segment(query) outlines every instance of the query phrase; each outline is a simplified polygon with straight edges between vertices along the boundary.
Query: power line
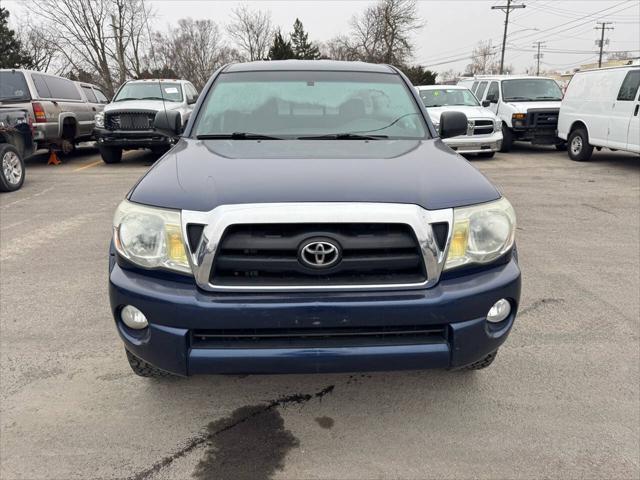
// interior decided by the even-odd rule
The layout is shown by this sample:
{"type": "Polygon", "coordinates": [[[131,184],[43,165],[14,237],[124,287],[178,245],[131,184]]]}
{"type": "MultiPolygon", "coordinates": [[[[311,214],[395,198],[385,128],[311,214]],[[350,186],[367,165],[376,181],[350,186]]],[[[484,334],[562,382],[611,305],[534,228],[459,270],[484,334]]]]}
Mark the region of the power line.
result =
{"type": "Polygon", "coordinates": [[[602,64],[603,49],[605,42],[604,38],[605,34],[605,30],[612,30],[615,28],[612,26],[607,28],[607,25],[612,25],[612,22],[597,22],[596,30],[601,29],[601,36],[600,40],[595,42],[599,45],[599,53],[598,68],[601,68],[602,64]]]}
{"type": "Polygon", "coordinates": [[[536,41],[533,46],[536,47],[537,45],[537,54],[534,55],[534,57],[537,61],[537,71],[536,75],[539,76],[540,74],[540,63],[542,56],[541,51],[540,53],[541,48],[547,48],[543,45],[547,42],[543,41],[536,41]]]}
{"type": "Polygon", "coordinates": [[[527,6],[523,4],[511,5],[511,0],[507,0],[507,5],[497,6],[495,5],[490,8],[493,10],[500,10],[505,13],[505,17],[503,38],[501,56],[499,73],[503,75],[504,58],[506,45],[508,26],[509,19],[509,15],[512,10],[519,9],[523,9],[527,6]]]}

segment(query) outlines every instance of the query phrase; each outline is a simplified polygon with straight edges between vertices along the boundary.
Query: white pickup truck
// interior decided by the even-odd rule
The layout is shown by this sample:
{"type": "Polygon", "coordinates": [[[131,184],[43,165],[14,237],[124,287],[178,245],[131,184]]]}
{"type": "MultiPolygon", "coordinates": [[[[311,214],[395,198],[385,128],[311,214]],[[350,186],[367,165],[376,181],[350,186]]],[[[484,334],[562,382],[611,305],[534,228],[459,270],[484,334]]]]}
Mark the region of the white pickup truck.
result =
{"type": "Polygon", "coordinates": [[[533,144],[554,145],[559,149],[565,149],[566,145],[563,140],[557,137],[556,132],[562,95],[561,89],[553,79],[544,77],[518,76],[476,76],[472,88],[473,92],[483,105],[496,114],[501,119],[503,139],[501,151],[506,152],[510,150],[514,141],[525,141],[533,144]]]}

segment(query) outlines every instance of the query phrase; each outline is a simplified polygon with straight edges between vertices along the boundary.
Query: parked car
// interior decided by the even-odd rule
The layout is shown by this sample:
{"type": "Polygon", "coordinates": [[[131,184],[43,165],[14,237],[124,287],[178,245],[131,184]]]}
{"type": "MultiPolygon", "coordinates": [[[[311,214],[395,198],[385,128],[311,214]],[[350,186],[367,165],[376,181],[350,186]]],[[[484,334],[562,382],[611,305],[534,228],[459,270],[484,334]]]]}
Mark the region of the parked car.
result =
{"type": "Polygon", "coordinates": [[[491,110],[481,106],[474,94],[467,87],[455,86],[430,85],[432,86],[420,86],[416,87],[434,125],[438,129],[441,114],[447,111],[459,111],[465,114],[468,120],[468,126],[465,134],[457,137],[444,139],[444,142],[454,150],[462,154],[475,153],[482,157],[493,157],[496,151],[500,151],[502,140],[502,123],[491,110]]]}
{"type": "Polygon", "coordinates": [[[121,161],[123,150],[147,148],[159,154],[166,152],[176,139],[155,129],[153,124],[157,111],[175,111],[179,113],[181,126],[185,125],[198,98],[198,92],[190,82],[184,80],[154,79],[152,80],[135,80],[124,83],[119,89],[110,104],[105,107],[104,112],[96,115],[96,126],[95,133],[102,158],[105,163],[117,163],[121,161]]]}
{"type": "Polygon", "coordinates": [[[543,77],[519,76],[476,76],[477,85],[471,89],[478,99],[501,119],[503,139],[501,148],[501,152],[509,152],[514,141],[524,141],[544,145],[555,145],[559,149],[565,149],[565,143],[556,136],[558,114],[562,97],[562,92],[554,79],[543,77]]]}
{"type": "MultiPolygon", "coordinates": [[[[514,240],[516,221],[513,207],[489,180],[441,141],[467,132],[467,117],[459,112],[442,112],[437,132],[409,80],[395,67],[355,62],[289,60],[228,65],[214,73],[177,144],[153,166],[132,189],[115,212],[109,270],[110,301],[116,327],[124,343],[131,369],[140,376],[155,376],[168,374],[325,372],[438,368],[484,368],[490,364],[511,330],[520,299],[520,276],[514,240]]],[[[155,126],[178,134],[180,111],[158,112],[155,126]]]]}
{"type": "Polygon", "coordinates": [[[96,95],[105,96],[95,85],[81,84],[62,77],[28,70],[4,69],[0,71],[0,105],[9,105],[27,110],[33,119],[34,131],[34,139],[38,148],[55,148],[69,154],[78,142],[92,140],[95,113],[103,107],[100,103],[94,103],[89,100],[86,92],[91,91],[96,95]]]}
{"type": "Polygon", "coordinates": [[[581,161],[590,160],[594,147],[599,149],[603,147],[636,153],[640,153],[640,100],[639,96],[640,76],[640,65],[617,67],[577,72],[570,81],[561,105],[558,126],[558,136],[568,141],[568,155],[572,160],[581,161]]]}
{"type": "Polygon", "coordinates": [[[34,149],[31,121],[28,111],[20,108],[0,107],[0,191],[5,192],[18,190],[23,185],[25,178],[25,172],[24,159],[32,154],[34,149]]]}

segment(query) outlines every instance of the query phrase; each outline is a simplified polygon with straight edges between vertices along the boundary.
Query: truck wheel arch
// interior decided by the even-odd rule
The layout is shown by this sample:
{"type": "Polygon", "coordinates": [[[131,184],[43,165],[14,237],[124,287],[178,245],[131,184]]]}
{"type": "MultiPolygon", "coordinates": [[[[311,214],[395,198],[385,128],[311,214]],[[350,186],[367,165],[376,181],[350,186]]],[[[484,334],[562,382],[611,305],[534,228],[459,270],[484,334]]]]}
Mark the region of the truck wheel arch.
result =
{"type": "Polygon", "coordinates": [[[74,113],[66,112],[59,115],[59,131],[58,136],[60,139],[65,138],[71,140],[75,139],[77,135],[77,119],[74,113]]]}
{"type": "Polygon", "coordinates": [[[578,129],[584,129],[587,133],[588,137],[589,135],[590,137],[589,130],[586,124],[580,120],[575,120],[571,125],[568,132],[567,138],[574,131],[578,129]]]}

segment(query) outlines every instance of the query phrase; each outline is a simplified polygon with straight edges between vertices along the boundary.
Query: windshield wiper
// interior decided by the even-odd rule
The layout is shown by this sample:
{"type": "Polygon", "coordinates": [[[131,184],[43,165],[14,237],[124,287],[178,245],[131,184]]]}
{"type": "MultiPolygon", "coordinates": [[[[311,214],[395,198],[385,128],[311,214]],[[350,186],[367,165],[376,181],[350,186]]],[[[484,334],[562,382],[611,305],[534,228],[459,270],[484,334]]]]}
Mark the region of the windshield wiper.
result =
{"type": "Polygon", "coordinates": [[[165,97],[160,97],[152,96],[150,97],[143,97],[138,99],[141,100],[155,100],[172,101],[176,101],[165,97]]]}
{"type": "Polygon", "coordinates": [[[134,100],[139,100],[139,98],[130,97],[126,97],[124,98],[120,98],[113,101],[116,102],[125,101],[134,100]]]}
{"type": "Polygon", "coordinates": [[[517,96],[515,97],[509,97],[504,100],[508,102],[513,101],[532,101],[533,99],[526,97],[517,96]]]}
{"type": "Polygon", "coordinates": [[[197,135],[196,138],[200,140],[217,139],[223,139],[246,140],[257,139],[278,140],[282,140],[282,138],[278,137],[255,133],[241,132],[232,132],[234,133],[206,134],[197,135]]]}
{"type": "Polygon", "coordinates": [[[301,136],[296,139],[303,140],[321,140],[325,139],[332,140],[376,140],[388,138],[388,135],[366,135],[346,132],[344,133],[326,134],[322,135],[312,136],[301,136]]]}
{"type": "Polygon", "coordinates": [[[18,96],[14,96],[12,97],[3,97],[5,98],[0,97],[0,102],[6,102],[23,101],[27,101],[30,99],[18,96]]]}
{"type": "Polygon", "coordinates": [[[538,96],[537,98],[536,96],[536,100],[550,100],[561,101],[561,98],[549,96],[538,96]]]}

